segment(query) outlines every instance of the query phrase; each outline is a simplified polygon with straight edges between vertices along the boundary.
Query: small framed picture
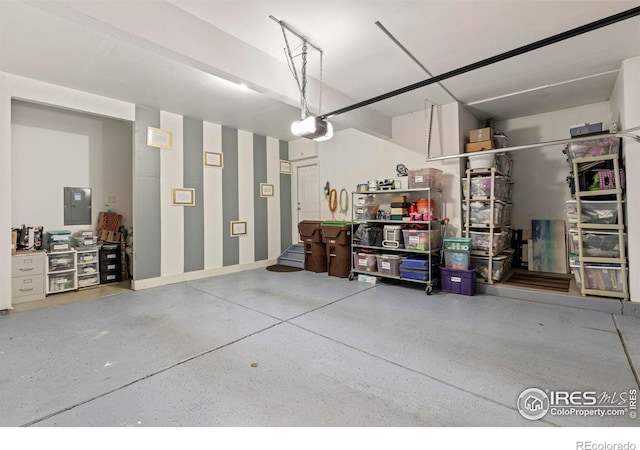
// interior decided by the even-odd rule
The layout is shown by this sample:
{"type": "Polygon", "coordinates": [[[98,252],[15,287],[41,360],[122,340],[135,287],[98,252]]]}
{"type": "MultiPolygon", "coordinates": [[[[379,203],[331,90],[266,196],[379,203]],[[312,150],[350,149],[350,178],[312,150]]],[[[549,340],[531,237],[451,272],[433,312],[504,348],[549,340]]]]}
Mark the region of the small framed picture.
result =
{"type": "Polygon", "coordinates": [[[223,155],[222,153],[210,152],[205,152],[204,155],[204,164],[207,166],[219,167],[223,167],[223,155]]]}
{"type": "Polygon", "coordinates": [[[195,189],[187,188],[172,188],[172,205],[195,206],[195,189]]]}
{"type": "Polygon", "coordinates": [[[247,233],[247,222],[245,221],[232,221],[231,224],[231,236],[239,236],[246,235],[247,233]]]}
{"type": "Polygon", "coordinates": [[[260,196],[263,197],[273,197],[274,195],[274,184],[260,183],[260,196]]]}
{"type": "Polygon", "coordinates": [[[148,127],[147,134],[147,145],[149,146],[167,149],[172,149],[172,133],[168,131],[163,130],[151,127],[148,127]]]}
{"type": "Polygon", "coordinates": [[[292,169],[291,162],[289,161],[284,160],[280,160],[280,173],[287,174],[291,174],[292,169]]]}

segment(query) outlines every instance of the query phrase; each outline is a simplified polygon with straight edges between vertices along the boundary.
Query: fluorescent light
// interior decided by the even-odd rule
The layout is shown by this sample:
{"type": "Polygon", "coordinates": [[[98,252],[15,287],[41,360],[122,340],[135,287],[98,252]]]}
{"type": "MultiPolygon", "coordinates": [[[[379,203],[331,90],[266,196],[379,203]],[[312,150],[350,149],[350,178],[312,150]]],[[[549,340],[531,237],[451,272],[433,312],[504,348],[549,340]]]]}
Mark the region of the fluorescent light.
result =
{"type": "Polygon", "coordinates": [[[331,124],[326,119],[312,116],[292,123],[291,127],[291,131],[294,135],[316,140],[318,141],[330,139],[333,135],[333,129],[331,124]]]}

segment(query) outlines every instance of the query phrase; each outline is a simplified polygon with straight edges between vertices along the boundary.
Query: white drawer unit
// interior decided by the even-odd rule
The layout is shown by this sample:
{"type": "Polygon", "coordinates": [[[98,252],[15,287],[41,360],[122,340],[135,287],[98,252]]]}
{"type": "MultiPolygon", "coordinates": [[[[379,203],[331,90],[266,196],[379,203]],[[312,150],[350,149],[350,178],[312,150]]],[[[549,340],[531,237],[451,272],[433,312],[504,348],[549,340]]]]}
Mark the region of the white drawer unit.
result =
{"type": "Polygon", "coordinates": [[[12,256],[12,304],[17,304],[37,300],[41,300],[45,298],[45,270],[46,254],[43,252],[29,252],[27,253],[19,253],[12,256]]]}
{"type": "Polygon", "coordinates": [[[47,253],[47,262],[46,266],[47,270],[46,293],[49,294],[64,292],[77,289],[76,266],[76,250],[72,250],[61,252],[51,252],[47,253]]]}
{"type": "Polygon", "coordinates": [[[100,265],[99,260],[99,248],[87,249],[76,248],[77,281],[78,288],[88,287],[98,285],[100,284],[100,276],[99,269],[100,265]]]}

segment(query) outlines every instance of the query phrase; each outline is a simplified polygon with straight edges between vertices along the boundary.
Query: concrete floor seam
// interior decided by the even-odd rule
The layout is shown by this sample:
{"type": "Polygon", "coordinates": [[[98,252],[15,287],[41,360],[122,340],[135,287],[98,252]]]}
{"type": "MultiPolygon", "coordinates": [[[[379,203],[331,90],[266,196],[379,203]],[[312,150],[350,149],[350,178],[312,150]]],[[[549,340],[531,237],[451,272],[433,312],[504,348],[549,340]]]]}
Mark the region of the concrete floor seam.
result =
{"type": "Polygon", "coordinates": [[[181,365],[224,348],[275,327],[284,323],[284,321],[281,321],[229,342],[201,352],[179,361],[175,363],[124,384],[118,387],[114,388],[85,400],[77,403],[21,425],[19,427],[28,427],[78,407],[109,395],[131,386],[135,384],[150,378],[168,371],[181,365]]]}
{"type": "Polygon", "coordinates": [[[194,290],[217,299],[252,312],[258,313],[267,317],[283,322],[283,319],[269,314],[264,312],[233,301],[216,294],[206,291],[196,287],[185,284],[185,285],[194,290]]]}
{"type": "Polygon", "coordinates": [[[372,286],[357,292],[355,292],[344,297],[335,300],[329,303],[320,306],[292,317],[285,320],[288,324],[290,320],[296,319],[308,314],[330,306],[359,294],[368,291],[376,286],[372,286]]]}
{"type": "Polygon", "coordinates": [[[611,314],[612,319],[622,346],[624,352],[635,380],[638,387],[640,390],[640,377],[633,362],[632,358],[630,354],[622,333],[618,326],[618,324],[616,320],[615,315],[611,314]]]}
{"type": "Polygon", "coordinates": [[[348,295],[304,312],[292,317],[285,319],[280,318],[250,307],[241,304],[225,298],[218,295],[187,284],[187,286],[201,293],[205,294],[234,305],[239,306],[247,310],[261,314],[273,319],[284,322],[298,318],[307,314],[311,313],[349,298],[360,293],[364,292],[376,287],[373,285],[354,293],[348,295]]]}
{"type": "MultiPolygon", "coordinates": [[[[473,396],[480,399],[511,410],[519,414],[518,409],[514,406],[510,406],[482,395],[466,389],[438,378],[416,369],[404,365],[346,343],[296,324],[292,323],[290,324],[294,326],[348,348],[364,354],[409,371],[428,378],[436,382],[473,396]]],[[[561,426],[545,419],[541,419],[538,421],[554,426],[558,427],[561,426]]]]}

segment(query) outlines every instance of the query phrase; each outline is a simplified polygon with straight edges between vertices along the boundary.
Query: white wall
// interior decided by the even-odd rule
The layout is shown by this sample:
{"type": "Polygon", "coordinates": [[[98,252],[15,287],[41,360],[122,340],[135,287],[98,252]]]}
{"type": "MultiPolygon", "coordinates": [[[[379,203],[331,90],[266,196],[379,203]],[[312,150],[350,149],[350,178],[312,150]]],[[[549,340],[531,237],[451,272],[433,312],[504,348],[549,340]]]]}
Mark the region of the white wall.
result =
{"type": "MultiPolygon", "coordinates": [[[[59,107],[129,121],[135,120],[135,106],[128,103],[54,85],[0,72],[0,162],[0,211],[12,211],[12,203],[11,168],[12,164],[11,137],[11,99],[17,99],[50,105],[54,105],[59,107]]],[[[10,233],[6,232],[6,236],[0,239],[0,310],[11,308],[11,244],[10,233]]],[[[0,214],[0,229],[9,230],[13,224],[11,214],[0,214]]]]}
{"type": "Polygon", "coordinates": [[[85,229],[95,229],[99,212],[105,210],[110,196],[114,201],[108,206],[123,216],[123,224],[130,227],[132,216],[132,123],[23,102],[14,100],[12,110],[12,212],[11,217],[13,225],[42,226],[47,230],[67,229],[74,231],[85,229]],[[63,191],[64,186],[75,187],[88,187],[92,189],[92,225],[64,226],[63,191]]]}
{"type": "MultiPolygon", "coordinates": [[[[640,301],[640,277],[637,272],[640,267],[640,222],[640,209],[632,207],[640,201],[640,179],[634,175],[640,172],[640,144],[630,139],[623,139],[623,152],[625,159],[626,179],[627,221],[628,241],[630,297],[632,301],[640,301]]],[[[611,97],[611,110],[615,119],[618,115],[622,129],[634,128],[640,126],[640,56],[624,61],[611,97]]]]}
{"type": "MultiPolygon", "coordinates": [[[[48,149],[54,139],[60,139],[59,149],[70,145],[77,152],[83,152],[99,134],[98,129],[102,126],[102,149],[104,153],[97,170],[90,155],[88,164],[91,168],[89,176],[75,179],[80,184],[102,177],[102,182],[121,187],[126,194],[121,194],[113,188],[103,189],[103,194],[93,194],[96,199],[109,196],[116,196],[115,210],[119,212],[124,199],[132,199],[132,170],[122,170],[114,153],[119,151],[128,152],[129,165],[132,166],[131,149],[133,142],[131,132],[126,136],[118,132],[118,121],[105,121],[92,115],[135,122],[135,105],[87,93],[0,72],[0,161],[0,210],[12,212],[14,205],[12,183],[12,99],[50,106],[80,113],[81,121],[92,124],[82,132],[39,129],[35,126],[26,131],[23,125],[17,124],[16,138],[30,137],[39,149],[48,149]],[[89,135],[85,140],[74,135],[89,135]],[[46,136],[32,137],[41,133],[46,136]]],[[[251,255],[252,244],[242,249],[242,264],[222,268],[220,254],[223,226],[220,214],[222,199],[220,169],[204,167],[204,192],[214,194],[207,197],[205,212],[205,240],[207,247],[204,270],[184,273],[178,258],[163,261],[161,277],[132,283],[135,290],[181,281],[260,267],[270,264],[269,260],[253,262],[251,255]]],[[[0,226],[7,231],[0,240],[0,310],[11,308],[11,243],[9,229],[13,226],[11,214],[0,214],[0,226]]],[[[277,193],[280,189],[279,156],[279,140],[267,137],[268,165],[267,181],[273,184],[277,193]]],[[[171,159],[180,152],[162,152],[161,170],[165,181],[178,182],[183,171],[180,161],[171,159]]],[[[183,116],[161,111],[161,126],[174,133],[174,142],[181,143],[183,116]]],[[[204,151],[220,151],[220,125],[204,122],[204,151]]],[[[183,226],[177,207],[163,207],[162,212],[162,223],[167,235],[183,226]]],[[[278,201],[274,198],[268,209],[269,235],[280,237],[280,213],[278,201]]],[[[253,165],[251,133],[239,132],[243,137],[242,161],[249,166],[253,165]]],[[[176,240],[181,244],[172,247],[163,243],[163,253],[178,255],[184,253],[183,240],[176,240]]],[[[279,247],[269,242],[269,258],[279,255],[279,247]]],[[[244,192],[242,200],[251,204],[253,197],[244,192]]],[[[128,225],[133,214],[126,212],[124,219],[128,225]]],[[[87,167],[87,161],[75,165],[74,169],[87,167]]],[[[36,186],[41,182],[31,178],[36,186]]],[[[84,127],[74,121],[74,126],[84,127]]],[[[161,188],[169,188],[165,182],[161,188]]],[[[170,199],[166,194],[162,199],[170,199]]],[[[121,207],[128,210],[133,207],[121,207]]]]}
{"type": "MultiPolygon", "coordinates": [[[[328,181],[338,192],[345,187],[349,193],[356,189],[357,184],[373,179],[396,178],[396,164],[403,163],[410,169],[431,167],[443,170],[443,199],[445,203],[446,213],[450,218],[452,224],[450,232],[454,234],[459,233],[460,213],[460,185],[459,160],[427,163],[424,148],[419,152],[397,145],[395,141],[402,142],[415,141],[415,129],[425,126],[419,112],[398,118],[394,123],[399,126],[398,133],[394,131],[394,142],[385,140],[351,129],[337,132],[331,140],[319,143],[320,188],[328,181]]],[[[459,153],[458,122],[458,104],[451,104],[442,106],[439,122],[434,126],[432,155],[459,153]]],[[[321,220],[329,220],[331,216],[326,199],[321,195],[321,220]]],[[[351,208],[347,214],[347,219],[351,219],[351,208]]],[[[342,220],[343,216],[337,215],[336,219],[342,220]]]]}
{"type": "MultiPolygon", "coordinates": [[[[563,151],[564,145],[554,146],[511,152],[514,162],[512,177],[514,184],[512,200],[513,204],[512,225],[517,228],[531,229],[531,220],[545,219],[554,220],[566,220],[565,201],[571,198],[570,191],[565,179],[571,170],[563,151]]],[[[515,146],[570,138],[569,129],[571,125],[584,122],[590,123],[606,121],[609,113],[609,101],[595,104],[535,115],[496,122],[496,129],[505,132],[509,138],[509,146],[515,146]]]]}

